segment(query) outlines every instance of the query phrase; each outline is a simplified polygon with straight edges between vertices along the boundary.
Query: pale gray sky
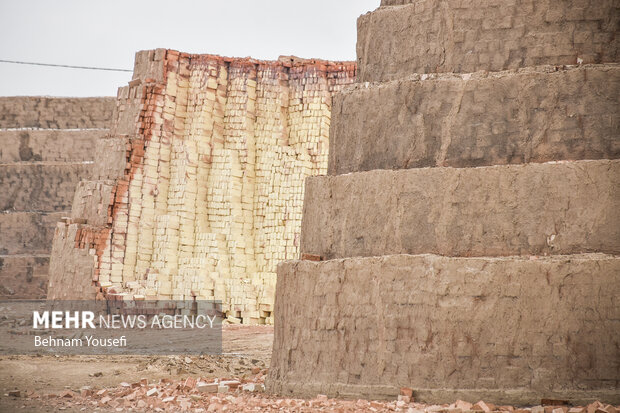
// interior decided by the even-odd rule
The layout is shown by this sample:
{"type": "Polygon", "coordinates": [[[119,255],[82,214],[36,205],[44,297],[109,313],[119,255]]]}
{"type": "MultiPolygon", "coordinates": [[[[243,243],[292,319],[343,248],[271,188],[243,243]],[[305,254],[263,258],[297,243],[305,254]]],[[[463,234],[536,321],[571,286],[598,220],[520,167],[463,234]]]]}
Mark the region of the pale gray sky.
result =
{"type": "MultiPolygon", "coordinates": [[[[306,58],[313,57],[335,60],[355,60],[356,20],[359,15],[378,8],[379,0],[122,0],[0,0],[0,59],[17,60],[59,64],[133,69],[134,53],[140,49],[169,48],[192,53],[206,53],[241,57],[250,56],[261,59],[275,59],[280,55],[295,55],[306,58]]],[[[114,96],[117,88],[126,84],[131,79],[131,73],[82,70],[63,68],[40,67],[0,63],[0,96],[28,95],[75,96],[114,96]]]]}

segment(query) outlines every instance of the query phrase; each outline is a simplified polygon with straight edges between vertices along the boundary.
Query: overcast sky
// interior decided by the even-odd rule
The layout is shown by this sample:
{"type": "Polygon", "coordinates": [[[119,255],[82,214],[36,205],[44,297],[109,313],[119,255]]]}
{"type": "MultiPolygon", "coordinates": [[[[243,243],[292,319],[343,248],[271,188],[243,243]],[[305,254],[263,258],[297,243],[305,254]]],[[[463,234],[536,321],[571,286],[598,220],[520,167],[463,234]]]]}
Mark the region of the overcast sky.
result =
{"type": "MultiPolygon", "coordinates": [[[[0,59],[72,65],[133,69],[134,53],[140,49],[169,48],[192,53],[206,53],[240,57],[250,56],[261,59],[275,59],[281,55],[295,55],[306,58],[315,57],[333,60],[355,60],[356,20],[359,15],[378,8],[379,0],[141,0],[0,0],[0,59]]],[[[0,96],[28,95],[75,96],[114,96],[118,87],[126,84],[131,79],[131,73],[98,71],[19,65],[0,62],[0,96]]]]}

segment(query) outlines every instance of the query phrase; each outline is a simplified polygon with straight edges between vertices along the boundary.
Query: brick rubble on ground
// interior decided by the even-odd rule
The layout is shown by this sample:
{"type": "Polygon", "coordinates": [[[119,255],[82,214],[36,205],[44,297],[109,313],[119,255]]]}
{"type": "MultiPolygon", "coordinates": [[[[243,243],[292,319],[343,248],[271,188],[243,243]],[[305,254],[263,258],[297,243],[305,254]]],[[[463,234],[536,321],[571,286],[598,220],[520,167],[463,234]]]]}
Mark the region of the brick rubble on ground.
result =
{"type": "Polygon", "coordinates": [[[397,400],[381,401],[360,399],[356,400],[333,399],[320,394],[311,399],[277,398],[264,393],[264,377],[267,371],[263,369],[252,377],[210,379],[191,377],[178,381],[163,379],[156,383],[149,383],[147,379],[132,383],[122,382],[116,387],[96,390],[84,385],[79,391],[66,390],[56,393],[41,394],[30,391],[21,392],[17,390],[7,393],[5,397],[22,397],[31,402],[39,402],[45,405],[50,405],[59,410],[71,408],[81,408],[86,410],[98,408],[110,411],[138,411],[172,412],[181,411],[197,412],[284,411],[307,412],[319,411],[342,412],[397,412],[420,413],[487,413],[491,412],[514,413],[620,413],[620,406],[607,405],[597,401],[585,406],[571,406],[559,400],[549,401],[558,404],[529,407],[499,406],[481,400],[474,404],[460,400],[451,404],[431,405],[414,402],[412,389],[403,388],[397,400]]]}

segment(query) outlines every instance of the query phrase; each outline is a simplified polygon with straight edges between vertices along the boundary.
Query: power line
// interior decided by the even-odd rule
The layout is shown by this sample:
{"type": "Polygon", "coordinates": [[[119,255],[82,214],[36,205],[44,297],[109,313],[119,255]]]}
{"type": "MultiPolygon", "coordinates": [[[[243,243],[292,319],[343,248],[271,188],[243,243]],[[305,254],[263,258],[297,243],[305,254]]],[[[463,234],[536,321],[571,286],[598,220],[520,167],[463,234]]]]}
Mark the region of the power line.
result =
{"type": "Polygon", "coordinates": [[[8,60],[0,59],[0,62],[5,63],[10,63],[28,65],[42,66],[53,67],[58,67],[78,69],[95,70],[109,71],[126,72],[133,72],[133,70],[125,69],[110,68],[94,67],[84,66],[66,65],[45,63],[31,62],[8,60]]]}

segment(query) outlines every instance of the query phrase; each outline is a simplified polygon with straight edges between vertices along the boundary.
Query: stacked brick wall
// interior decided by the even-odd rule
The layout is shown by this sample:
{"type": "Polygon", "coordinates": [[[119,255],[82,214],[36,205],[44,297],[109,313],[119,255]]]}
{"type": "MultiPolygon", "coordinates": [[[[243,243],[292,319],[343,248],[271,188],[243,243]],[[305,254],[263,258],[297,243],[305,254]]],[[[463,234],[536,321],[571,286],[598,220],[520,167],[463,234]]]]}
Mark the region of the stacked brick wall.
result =
{"type": "Polygon", "coordinates": [[[93,168],[95,142],[107,133],[114,106],[114,98],[0,97],[0,298],[44,298],[47,290],[49,260],[54,230],[57,221],[70,213],[71,202],[76,184],[82,179],[88,179],[93,168]]]}
{"type": "MultiPolygon", "coordinates": [[[[210,55],[190,55],[168,50],[156,50],[137,54],[134,78],[128,87],[120,89],[112,140],[104,144],[101,155],[108,157],[95,165],[101,179],[112,179],[114,184],[104,196],[76,195],[72,221],[60,225],[55,246],[60,264],[66,250],[90,248],[94,265],[83,278],[94,284],[91,295],[100,292],[125,298],[221,299],[230,320],[251,323],[270,323],[277,262],[298,256],[304,178],[327,172],[331,95],[355,80],[355,64],[288,58],[272,61],[224,58],[210,55]],[[63,227],[75,225],[92,235],[84,245],[63,227]],[[81,210],[100,211],[101,215],[76,212],[79,204],[81,210]]],[[[70,283],[59,264],[50,281],[50,297],[70,297],[70,283]]]]}

